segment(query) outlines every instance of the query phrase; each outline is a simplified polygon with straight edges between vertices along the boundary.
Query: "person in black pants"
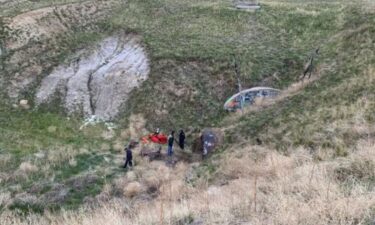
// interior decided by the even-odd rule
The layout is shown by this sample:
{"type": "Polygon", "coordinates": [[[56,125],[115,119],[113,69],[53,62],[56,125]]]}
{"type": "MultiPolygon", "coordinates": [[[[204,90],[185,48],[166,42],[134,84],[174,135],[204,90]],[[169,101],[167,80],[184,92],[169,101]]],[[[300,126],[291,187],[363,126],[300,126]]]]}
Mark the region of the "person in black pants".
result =
{"type": "Polygon", "coordinates": [[[179,135],[179,145],[182,150],[184,150],[185,140],[185,134],[183,130],[180,130],[179,135]]]}
{"type": "Polygon", "coordinates": [[[132,159],[132,151],[130,147],[131,146],[127,147],[123,150],[126,151],[126,160],[124,165],[123,168],[127,168],[128,163],[131,168],[133,166],[132,159]]]}

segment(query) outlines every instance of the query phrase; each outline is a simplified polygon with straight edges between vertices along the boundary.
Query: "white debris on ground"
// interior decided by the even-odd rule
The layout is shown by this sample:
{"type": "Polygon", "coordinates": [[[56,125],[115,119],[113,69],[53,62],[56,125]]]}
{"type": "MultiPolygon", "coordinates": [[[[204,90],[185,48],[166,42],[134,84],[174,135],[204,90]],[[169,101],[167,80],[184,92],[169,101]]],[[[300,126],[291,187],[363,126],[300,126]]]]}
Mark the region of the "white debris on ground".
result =
{"type": "Polygon", "coordinates": [[[118,128],[116,124],[111,122],[107,122],[102,119],[99,117],[95,115],[91,115],[93,116],[88,117],[84,120],[82,125],[81,125],[79,129],[81,130],[86,127],[89,126],[97,125],[98,124],[103,123],[108,130],[113,130],[118,128]]]}

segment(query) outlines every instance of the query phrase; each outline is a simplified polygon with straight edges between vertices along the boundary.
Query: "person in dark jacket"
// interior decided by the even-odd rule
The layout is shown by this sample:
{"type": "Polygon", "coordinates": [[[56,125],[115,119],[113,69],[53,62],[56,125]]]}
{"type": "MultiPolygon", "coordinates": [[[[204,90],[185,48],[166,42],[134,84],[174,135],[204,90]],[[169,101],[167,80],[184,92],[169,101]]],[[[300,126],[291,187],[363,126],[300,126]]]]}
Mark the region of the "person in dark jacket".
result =
{"type": "Polygon", "coordinates": [[[179,137],[179,145],[182,150],[184,150],[185,140],[185,134],[183,130],[180,130],[179,137]]]}
{"type": "Polygon", "coordinates": [[[127,168],[128,163],[131,168],[133,166],[132,157],[132,151],[130,147],[130,146],[126,147],[124,150],[126,153],[126,160],[124,165],[123,168],[127,168]]]}
{"type": "Polygon", "coordinates": [[[176,132],[172,131],[170,135],[168,137],[168,156],[172,156],[173,155],[173,151],[174,137],[174,133],[176,132]]]}

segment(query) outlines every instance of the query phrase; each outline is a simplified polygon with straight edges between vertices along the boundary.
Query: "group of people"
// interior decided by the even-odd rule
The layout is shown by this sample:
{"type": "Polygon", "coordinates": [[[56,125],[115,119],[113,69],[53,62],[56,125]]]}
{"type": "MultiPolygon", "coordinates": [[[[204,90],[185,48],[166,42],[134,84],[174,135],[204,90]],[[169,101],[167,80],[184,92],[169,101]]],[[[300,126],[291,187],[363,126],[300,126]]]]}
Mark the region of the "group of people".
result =
{"type": "Polygon", "coordinates": [[[175,131],[171,131],[170,135],[168,137],[168,143],[167,141],[168,146],[168,150],[167,152],[168,156],[172,156],[173,154],[173,147],[175,142],[177,142],[177,143],[181,149],[182,150],[184,150],[185,146],[185,134],[183,130],[180,130],[179,135],[179,139],[178,143],[175,139],[174,134],[175,136],[175,131]]]}
{"type": "MultiPolygon", "coordinates": [[[[186,149],[185,148],[185,141],[186,137],[184,131],[181,129],[179,132],[178,138],[178,142],[175,138],[175,131],[171,131],[170,135],[168,137],[167,142],[168,146],[167,151],[167,155],[170,157],[172,157],[174,152],[174,143],[177,143],[181,149],[182,150],[186,149]]],[[[131,142],[130,144],[125,147],[124,151],[126,152],[125,163],[123,167],[123,168],[127,168],[128,164],[131,168],[133,165],[133,158],[132,149],[134,146],[135,145],[131,142]]],[[[157,135],[160,133],[160,129],[158,128],[155,132],[156,136],[157,135]]]]}

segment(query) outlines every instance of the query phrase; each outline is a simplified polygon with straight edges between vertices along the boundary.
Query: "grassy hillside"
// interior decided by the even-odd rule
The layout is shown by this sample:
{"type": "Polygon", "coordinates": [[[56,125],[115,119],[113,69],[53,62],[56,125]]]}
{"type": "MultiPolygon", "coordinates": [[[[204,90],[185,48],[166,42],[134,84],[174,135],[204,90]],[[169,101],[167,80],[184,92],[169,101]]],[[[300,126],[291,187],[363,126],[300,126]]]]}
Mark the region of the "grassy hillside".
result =
{"type": "MultiPolygon", "coordinates": [[[[74,50],[83,48],[111,33],[124,29],[142,35],[151,58],[152,68],[150,79],[139,90],[135,92],[124,110],[126,117],[132,113],[144,113],[147,119],[153,118],[155,111],[169,111],[159,116],[160,121],[149,120],[148,128],[192,125],[202,126],[216,124],[224,115],[221,104],[237,90],[233,62],[235,57],[241,66],[243,87],[265,85],[280,88],[285,87],[299,76],[304,63],[313,50],[335,32],[339,25],[334,15],[340,11],[336,4],[325,4],[326,10],[315,13],[316,3],[306,7],[312,12],[297,10],[299,6],[265,4],[260,12],[254,13],[234,10],[231,1],[214,1],[209,3],[203,2],[187,1],[183,3],[176,1],[127,1],[127,4],[115,4],[116,10],[105,19],[86,27],[73,26],[74,32],[69,32],[55,40],[48,41],[46,50],[42,43],[29,43],[34,47],[39,46],[45,50],[41,52],[38,60],[44,68],[40,77],[45,76],[59,63],[67,60],[74,50]],[[155,90],[155,86],[160,88],[155,90]]],[[[5,71],[10,77],[19,71],[19,67],[8,66],[5,71]]],[[[32,98],[33,90],[27,90],[22,93],[25,98],[32,98]]],[[[11,59],[12,55],[10,51],[8,58],[11,59]]]]}
{"type": "MultiPolygon", "coordinates": [[[[372,26],[375,20],[373,13],[367,13],[359,9],[351,8],[343,10],[348,16],[342,23],[337,33],[328,39],[322,47],[322,52],[318,69],[319,80],[307,85],[298,95],[289,97],[267,109],[240,118],[240,123],[235,132],[243,132],[251,137],[258,136],[264,138],[266,142],[280,149],[286,149],[291,146],[298,146],[302,145],[311,148],[311,152],[321,148],[335,150],[338,156],[342,156],[348,153],[347,149],[353,147],[357,140],[366,137],[366,133],[372,134],[373,112],[372,105],[374,101],[373,84],[374,68],[374,43],[373,36],[375,31],[372,26]]],[[[237,133],[233,136],[242,137],[241,133],[237,133]]]]}
{"type": "MultiPolygon", "coordinates": [[[[375,62],[375,16],[371,2],[320,1],[290,0],[276,1],[263,0],[261,10],[254,12],[234,10],[231,1],[184,1],[170,0],[136,1],[130,0],[123,4],[116,4],[106,17],[84,28],[77,26],[72,31],[52,40],[40,54],[45,65],[40,76],[45,76],[55,66],[69,59],[77,49],[86,48],[106,36],[121,31],[140,34],[151,60],[150,78],[132,93],[116,123],[118,127],[113,134],[102,123],[81,129],[82,120],[80,116],[67,116],[61,109],[58,102],[48,107],[28,110],[14,107],[3,92],[0,103],[0,224],[86,224],[128,224],[189,224],[193,222],[207,224],[251,223],[258,224],[369,224],[373,217],[375,168],[372,150],[374,146],[375,62]],[[184,128],[193,133],[203,127],[217,127],[225,131],[225,144],[208,160],[200,164],[178,163],[174,169],[167,168],[162,161],[150,163],[136,156],[136,168],[125,175],[120,168],[122,147],[131,137],[136,138],[157,127],[164,130],[184,128]],[[283,93],[276,101],[239,114],[232,114],[222,111],[224,101],[237,91],[233,65],[234,57],[239,63],[244,88],[262,85],[283,89],[283,93]],[[297,81],[311,52],[320,46],[320,53],[312,80],[304,83],[297,81]],[[26,211],[27,221],[16,217],[26,211]],[[256,146],[256,138],[262,139],[262,146],[256,146]],[[80,207],[82,211],[68,211],[80,207]]],[[[9,82],[14,77],[13,68],[5,66],[0,81],[9,82]]],[[[30,8],[26,3],[21,10],[3,9],[2,15],[14,15],[30,8]]],[[[31,100],[37,83],[24,91],[21,97],[31,100]]],[[[6,65],[16,51],[2,57],[6,65]]],[[[40,2],[32,7],[38,8],[52,3],[40,2]]],[[[189,151],[183,157],[193,157],[189,151]]]]}
{"type": "MultiPolygon", "coordinates": [[[[155,108],[162,110],[170,106],[175,109],[168,114],[168,119],[162,116],[161,123],[178,127],[187,124],[196,124],[196,117],[203,117],[199,125],[210,125],[210,120],[216,121],[221,118],[223,101],[236,91],[236,82],[233,65],[234,57],[238,60],[242,73],[243,87],[250,87],[260,85],[265,85],[282,88],[296,80],[300,74],[304,62],[311,52],[315,48],[325,41],[339,29],[340,23],[334,15],[340,12],[339,8],[329,5],[327,10],[311,15],[305,12],[298,12],[295,8],[266,5],[258,13],[252,13],[234,10],[230,2],[222,1],[207,3],[167,1],[145,2],[130,2],[112,22],[113,26],[126,26],[145,36],[145,43],[150,50],[153,64],[151,79],[145,84],[146,88],[172,86],[161,91],[156,88],[151,91],[153,98],[145,98],[143,88],[134,94],[135,100],[130,109],[137,112],[146,112],[146,117],[151,118],[155,108]],[[185,99],[164,92],[172,88],[182,89],[186,92],[185,99]],[[190,76],[195,84],[186,83],[186,76],[190,76]],[[176,68],[181,67],[180,71],[172,71],[169,67],[176,68]],[[163,66],[167,62],[175,66],[163,66]],[[159,105],[154,99],[159,99],[162,95],[159,105]],[[173,84],[169,84],[168,80],[173,80],[173,84]],[[192,102],[185,100],[194,98],[192,102]],[[196,68],[189,69],[193,64],[196,68]]],[[[157,125],[155,121],[150,127],[157,125]]]]}

